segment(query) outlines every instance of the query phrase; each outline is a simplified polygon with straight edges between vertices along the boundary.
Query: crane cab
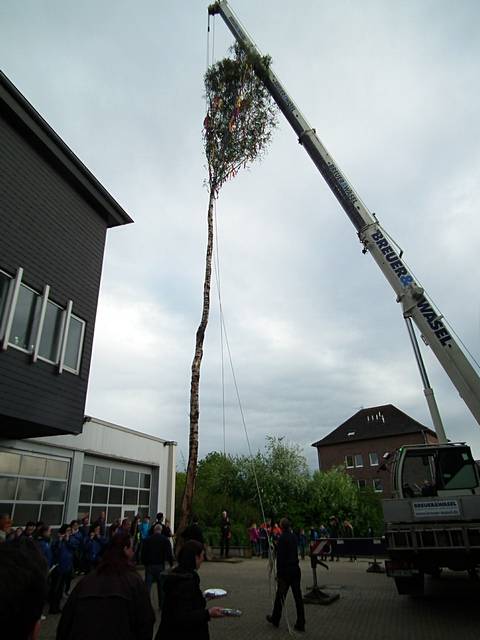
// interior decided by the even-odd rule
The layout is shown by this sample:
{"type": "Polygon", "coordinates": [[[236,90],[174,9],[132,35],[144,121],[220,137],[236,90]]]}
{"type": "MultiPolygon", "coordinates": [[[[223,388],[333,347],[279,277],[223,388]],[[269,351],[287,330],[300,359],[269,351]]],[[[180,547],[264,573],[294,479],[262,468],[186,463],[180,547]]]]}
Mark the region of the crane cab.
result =
{"type": "Polygon", "coordinates": [[[472,456],[470,448],[463,443],[448,443],[432,445],[406,445],[397,450],[394,457],[392,468],[392,481],[394,497],[407,499],[425,497],[443,497],[465,495],[480,494],[480,480],[478,468],[472,456]]]}

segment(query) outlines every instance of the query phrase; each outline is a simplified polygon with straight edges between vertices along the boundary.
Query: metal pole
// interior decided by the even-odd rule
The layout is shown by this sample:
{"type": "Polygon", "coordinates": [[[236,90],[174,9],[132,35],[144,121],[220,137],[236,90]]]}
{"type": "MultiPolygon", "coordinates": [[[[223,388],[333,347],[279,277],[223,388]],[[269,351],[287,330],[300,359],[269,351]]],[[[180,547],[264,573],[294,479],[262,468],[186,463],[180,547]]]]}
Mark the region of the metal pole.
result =
{"type": "Polygon", "coordinates": [[[424,393],[427,401],[433,424],[440,444],[447,443],[447,439],[433,390],[430,385],[426,370],[419,347],[413,325],[411,317],[407,316],[404,316],[405,321],[417,363],[424,388],[424,393]]]}

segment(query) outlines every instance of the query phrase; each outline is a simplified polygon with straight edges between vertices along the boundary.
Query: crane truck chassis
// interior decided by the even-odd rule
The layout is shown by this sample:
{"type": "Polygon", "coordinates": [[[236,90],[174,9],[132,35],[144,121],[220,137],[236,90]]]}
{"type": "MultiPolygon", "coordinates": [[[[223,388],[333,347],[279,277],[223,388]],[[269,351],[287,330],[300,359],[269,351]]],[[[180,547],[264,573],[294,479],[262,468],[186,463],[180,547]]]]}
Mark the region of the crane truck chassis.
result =
{"type": "Polygon", "coordinates": [[[395,452],[391,469],[394,497],[382,501],[389,558],[386,562],[387,575],[394,578],[399,594],[422,595],[425,575],[440,576],[442,569],[447,568],[456,571],[467,571],[472,575],[476,575],[476,568],[480,563],[480,519],[479,472],[469,447],[462,443],[448,443],[436,445],[406,445],[395,452]]]}
{"type": "MultiPolygon", "coordinates": [[[[422,593],[425,574],[439,575],[443,568],[468,571],[473,574],[480,563],[480,491],[479,472],[468,446],[463,443],[449,443],[446,438],[422,363],[419,367],[425,386],[424,390],[440,443],[401,447],[393,456],[392,467],[394,497],[383,501],[385,528],[390,559],[386,563],[387,574],[394,578],[399,593],[422,593]]],[[[369,211],[270,67],[263,66],[260,52],[225,0],[218,0],[207,8],[209,15],[220,15],[236,40],[256,62],[253,67],[296,134],[300,143],[311,158],[355,228],[364,253],[370,253],[394,291],[402,309],[409,333],[413,321],[476,420],[480,425],[480,376],[442,319],[443,315],[437,311],[424,290],[414,279],[402,260],[402,252],[397,252],[374,214],[369,211]]]]}

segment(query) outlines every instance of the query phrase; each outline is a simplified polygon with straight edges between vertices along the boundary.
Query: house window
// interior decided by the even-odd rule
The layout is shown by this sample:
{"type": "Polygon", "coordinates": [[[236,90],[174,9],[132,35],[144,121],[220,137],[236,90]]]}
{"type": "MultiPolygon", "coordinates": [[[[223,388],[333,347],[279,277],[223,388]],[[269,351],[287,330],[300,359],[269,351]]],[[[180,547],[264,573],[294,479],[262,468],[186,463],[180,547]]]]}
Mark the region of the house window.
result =
{"type": "Polygon", "coordinates": [[[0,271],[0,329],[1,347],[5,350],[9,346],[31,353],[33,363],[40,359],[58,365],[58,372],[62,373],[63,369],[75,374],[79,374],[86,322],[71,313],[73,304],[70,300],[66,308],[62,308],[49,299],[50,285],[45,285],[42,295],[22,283],[23,269],[19,267],[14,279],[0,271]]]}
{"type": "Polygon", "coordinates": [[[62,323],[63,311],[60,307],[49,300],[46,307],[44,320],[38,355],[41,358],[55,364],[58,363],[59,355],[60,338],[62,331],[62,323]]]}
{"type": "Polygon", "coordinates": [[[24,526],[26,522],[30,520],[37,521],[41,520],[50,526],[58,526],[62,525],[69,468],[69,460],[0,450],[0,512],[9,512],[15,526],[24,526]]]}
{"type": "Polygon", "coordinates": [[[345,456],[345,462],[346,468],[354,468],[354,461],[353,456],[345,456]]]}
{"type": "Polygon", "coordinates": [[[361,480],[361,479],[357,481],[358,487],[361,491],[362,490],[366,488],[366,480],[361,480]]]}
{"type": "Polygon", "coordinates": [[[363,467],[363,457],[361,454],[357,454],[354,456],[355,460],[355,467],[363,467]]]}
{"type": "Polygon", "coordinates": [[[0,321],[3,319],[7,301],[8,294],[11,278],[4,273],[0,271],[0,321]]]}
{"type": "Polygon", "coordinates": [[[75,316],[71,315],[69,325],[64,360],[64,368],[74,373],[78,373],[80,364],[81,349],[82,347],[85,324],[84,322],[75,316]]]}
{"type": "Polygon", "coordinates": [[[82,482],[80,489],[80,503],[78,511],[79,517],[88,515],[92,523],[98,518],[101,512],[105,512],[108,525],[120,517],[126,507],[133,507],[136,512],[144,514],[149,513],[151,474],[100,465],[95,465],[86,463],[83,465],[82,482]]]}
{"type": "Polygon", "coordinates": [[[383,492],[383,483],[381,479],[374,479],[373,482],[374,491],[377,492],[383,492]]]}
{"type": "Polygon", "coordinates": [[[22,284],[20,287],[14,313],[12,326],[9,339],[9,344],[16,347],[31,352],[34,347],[34,339],[36,324],[37,323],[40,309],[40,296],[29,288],[22,284]]]}
{"type": "Polygon", "coordinates": [[[376,453],[369,453],[369,456],[370,466],[378,466],[379,462],[378,454],[376,453]]]}

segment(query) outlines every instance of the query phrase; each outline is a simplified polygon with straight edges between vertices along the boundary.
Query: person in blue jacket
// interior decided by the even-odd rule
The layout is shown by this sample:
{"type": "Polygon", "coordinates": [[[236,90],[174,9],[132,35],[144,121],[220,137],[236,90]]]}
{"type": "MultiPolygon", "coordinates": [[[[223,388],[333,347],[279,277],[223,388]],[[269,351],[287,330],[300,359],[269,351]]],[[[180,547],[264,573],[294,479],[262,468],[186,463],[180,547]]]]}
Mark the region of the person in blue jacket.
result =
{"type": "Polygon", "coordinates": [[[91,526],[89,523],[89,519],[88,515],[86,515],[82,517],[81,522],[79,529],[80,532],[84,540],[89,537],[90,532],[91,530],[91,526]]]}
{"type": "Polygon", "coordinates": [[[52,582],[51,586],[49,610],[52,615],[60,612],[60,604],[63,593],[65,589],[70,583],[73,570],[73,559],[75,546],[70,541],[71,533],[71,529],[69,525],[65,524],[60,527],[57,538],[52,547],[54,568],[51,575],[52,582]]]}
{"type": "Polygon", "coordinates": [[[307,537],[303,528],[301,528],[297,536],[297,541],[300,554],[301,558],[304,559],[305,557],[307,546],[307,537]]]}
{"type": "MultiPolygon", "coordinates": [[[[80,524],[78,520],[71,520],[70,527],[72,531],[70,538],[70,543],[72,544],[74,551],[73,563],[74,565],[74,572],[78,574],[81,572],[82,566],[82,558],[84,550],[84,539],[82,533],[80,529],[80,524]]],[[[69,591],[70,584],[68,585],[65,591],[69,591]]]]}
{"type": "Polygon", "coordinates": [[[39,548],[47,563],[48,569],[49,570],[53,567],[53,554],[51,538],[51,527],[47,525],[43,525],[39,529],[35,540],[39,548]]]}
{"type": "Polygon", "coordinates": [[[102,537],[100,525],[92,525],[89,537],[85,540],[84,547],[86,559],[86,565],[89,571],[93,569],[98,565],[107,542],[106,538],[102,537]]]}

